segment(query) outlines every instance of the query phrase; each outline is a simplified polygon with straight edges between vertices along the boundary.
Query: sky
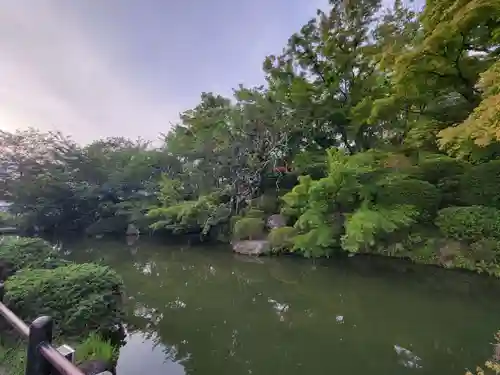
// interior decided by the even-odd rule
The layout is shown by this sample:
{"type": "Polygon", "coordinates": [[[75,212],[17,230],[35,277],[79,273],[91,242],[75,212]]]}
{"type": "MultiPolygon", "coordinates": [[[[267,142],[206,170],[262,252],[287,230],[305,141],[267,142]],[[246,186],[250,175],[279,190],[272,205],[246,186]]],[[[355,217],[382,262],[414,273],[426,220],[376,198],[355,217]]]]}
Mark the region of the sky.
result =
{"type": "Polygon", "coordinates": [[[212,91],[227,95],[240,83],[250,86],[263,83],[262,63],[265,56],[280,52],[289,37],[314,15],[317,8],[325,8],[327,0],[2,0],[0,7],[0,129],[12,131],[18,128],[34,127],[44,130],[59,130],[81,143],[87,143],[95,139],[110,136],[140,137],[153,140],[177,121],[179,113],[196,105],[202,91],[212,91]]]}

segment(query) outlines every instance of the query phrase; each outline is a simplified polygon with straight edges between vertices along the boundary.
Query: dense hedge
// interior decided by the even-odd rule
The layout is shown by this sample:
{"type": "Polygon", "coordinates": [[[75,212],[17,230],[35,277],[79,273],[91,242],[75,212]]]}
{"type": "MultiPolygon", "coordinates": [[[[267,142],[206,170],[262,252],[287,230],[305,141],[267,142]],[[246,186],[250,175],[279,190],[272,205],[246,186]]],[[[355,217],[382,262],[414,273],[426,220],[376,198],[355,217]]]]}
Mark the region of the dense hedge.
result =
{"type": "Polygon", "coordinates": [[[97,330],[110,330],[120,323],[122,316],[120,292],[122,284],[121,280],[116,273],[107,267],[94,264],[71,264],[53,269],[27,269],[18,272],[7,280],[5,302],[16,314],[25,320],[29,321],[41,315],[48,315],[54,318],[59,333],[72,335],[97,330]]]}
{"type": "Polygon", "coordinates": [[[429,217],[437,211],[441,198],[441,194],[438,188],[430,183],[422,180],[410,179],[401,179],[381,184],[376,195],[376,203],[383,206],[400,205],[413,205],[425,217],[429,217]]]}
{"type": "Polygon", "coordinates": [[[121,302],[121,294],[122,282],[118,275],[108,267],[92,264],[86,264],[78,265],[62,259],[59,254],[50,244],[43,240],[35,238],[27,238],[10,236],[0,238],[0,263],[4,268],[8,267],[8,277],[5,283],[5,303],[19,316],[24,320],[29,321],[41,315],[48,315],[54,318],[59,334],[80,334],[96,330],[105,330],[114,329],[115,325],[120,323],[122,317],[121,302]]]}
{"type": "Polygon", "coordinates": [[[473,242],[481,240],[485,238],[494,238],[500,240],[500,210],[493,207],[477,206],[467,206],[465,207],[450,207],[440,210],[435,221],[443,235],[449,238],[461,241],[473,242]]]}
{"type": "Polygon", "coordinates": [[[44,240],[37,238],[27,238],[21,237],[7,236],[0,238],[0,261],[4,264],[4,268],[8,268],[7,272],[9,274],[23,268],[53,268],[69,263],[66,261],[62,260],[57,251],[44,240]]]}
{"type": "Polygon", "coordinates": [[[500,208],[500,160],[495,160],[475,166],[464,173],[460,180],[460,197],[464,205],[476,205],[491,206],[500,208]]]}
{"type": "Polygon", "coordinates": [[[419,178],[433,184],[437,184],[444,179],[460,176],[465,173],[470,166],[467,162],[458,159],[454,159],[450,157],[440,155],[435,157],[425,159],[418,163],[418,172],[419,178]]]}

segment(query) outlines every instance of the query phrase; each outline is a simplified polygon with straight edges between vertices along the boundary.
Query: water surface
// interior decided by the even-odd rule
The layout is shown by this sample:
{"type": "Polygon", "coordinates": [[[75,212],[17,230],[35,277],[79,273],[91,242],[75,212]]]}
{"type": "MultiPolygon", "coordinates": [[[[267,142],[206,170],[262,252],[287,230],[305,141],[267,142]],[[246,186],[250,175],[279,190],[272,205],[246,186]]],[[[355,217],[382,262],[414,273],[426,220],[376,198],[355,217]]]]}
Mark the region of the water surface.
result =
{"type": "Polygon", "coordinates": [[[284,257],[255,259],[234,255],[225,247],[190,247],[186,245],[154,243],[142,240],[129,244],[124,241],[90,240],[64,245],[69,257],[77,261],[100,261],[113,267],[125,279],[128,332],[127,342],[121,349],[117,371],[119,375],[184,375],[241,375],[364,374],[377,375],[412,374],[460,375],[492,356],[492,335],[500,328],[499,281],[471,274],[409,264],[389,259],[353,257],[346,260],[314,261],[284,257]]]}

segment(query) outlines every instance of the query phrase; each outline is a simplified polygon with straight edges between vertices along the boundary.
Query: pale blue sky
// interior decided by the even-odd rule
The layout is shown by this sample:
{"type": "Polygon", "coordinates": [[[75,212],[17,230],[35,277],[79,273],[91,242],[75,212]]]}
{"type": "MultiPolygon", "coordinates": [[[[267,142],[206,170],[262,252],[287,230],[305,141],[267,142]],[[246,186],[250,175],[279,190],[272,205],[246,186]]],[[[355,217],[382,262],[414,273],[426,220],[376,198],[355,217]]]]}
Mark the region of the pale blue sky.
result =
{"type": "Polygon", "coordinates": [[[214,91],[228,95],[240,82],[248,86],[264,82],[261,67],[264,56],[273,53],[279,53],[289,37],[314,15],[317,8],[327,5],[326,0],[1,0],[0,12],[0,128],[11,130],[16,128],[32,126],[44,129],[56,129],[71,135],[76,141],[87,142],[96,138],[117,135],[154,139],[158,133],[168,131],[169,123],[177,121],[178,113],[196,104],[202,91],[214,91]]]}

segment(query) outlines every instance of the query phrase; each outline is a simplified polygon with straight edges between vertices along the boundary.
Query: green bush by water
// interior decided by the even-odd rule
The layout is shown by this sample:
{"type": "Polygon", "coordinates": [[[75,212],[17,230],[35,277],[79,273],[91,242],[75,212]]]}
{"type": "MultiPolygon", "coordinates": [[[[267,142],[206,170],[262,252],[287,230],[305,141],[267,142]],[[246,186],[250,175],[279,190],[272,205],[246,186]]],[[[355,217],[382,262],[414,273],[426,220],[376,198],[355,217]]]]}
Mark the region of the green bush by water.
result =
{"type": "Polygon", "coordinates": [[[294,227],[287,227],[276,228],[272,229],[269,234],[268,237],[272,251],[275,253],[290,251],[293,249],[294,244],[293,240],[298,231],[294,227]]]}
{"type": "Polygon", "coordinates": [[[248,218],[243,218],[239,220],[234,224],[233,235],[233,239],[238,240],[251,240],[258,239],[264,235],[264,220],[260,218],[254,218],[250,217],[248,218]]]}
{"type": "Polygon", "coordinates": [[[28,269],[20,271],[7,280],[5,300],[8,307],[25,320],[29,321],[41,315],[48,315],[53,317],[59,333],[65,335],[79,334],[95,330],[110,330],[121,321],[122,316],[121,305],[121,293],[122,283],[120,277],[108,267],[89,263],[87,264],[72,264],[52,269],[28,269]]]}
{"type": "Polygon", "coordinates": [[[77,363],[89,360],[97,360],[114,363],[117,361],[119,352],[117,348],[111,344],[111,341],[103,339],[98,333],[92,332],[89,336],[76,347],[76,359],[77,363]]]}
{"type": "Polygon", "coordinates": [[[68,264],[68,262],[62,259],[58,253],[50,244],[43,240],[38,238],[33,238],[9,236],[0,237],[0,260],[7,263],[11,267],[11,271],[16,271],[25,268],[55,268],[62,265],[68,264]]]}
{"type": "Polygon", "coordinates": [[[485,238],[492,238],[500,240],[500,210],[493,207],[477,206],[467,206],[465,207],[450,207],[440,210],[435,221],[441,232],[448,238],[460,241],[472,242],[481,240],[485,238]]]}

